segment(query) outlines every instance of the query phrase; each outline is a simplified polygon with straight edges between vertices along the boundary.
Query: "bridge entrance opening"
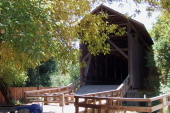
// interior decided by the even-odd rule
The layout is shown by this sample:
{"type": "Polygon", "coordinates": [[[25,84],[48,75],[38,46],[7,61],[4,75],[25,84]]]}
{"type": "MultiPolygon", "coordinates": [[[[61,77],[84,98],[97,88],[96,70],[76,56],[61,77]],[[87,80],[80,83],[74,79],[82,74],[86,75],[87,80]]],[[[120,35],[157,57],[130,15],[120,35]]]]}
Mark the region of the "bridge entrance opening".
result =
{"type": "Polygon", "coordinates": [[[87,75],[86,84],[95,85],[118,85],[122,83],[128,75],[128,60],[118,56],[112,53],[111,54],[105,55],[101,54],[96,56],[92,56],[90,65],[89,70],[87,75]]]}

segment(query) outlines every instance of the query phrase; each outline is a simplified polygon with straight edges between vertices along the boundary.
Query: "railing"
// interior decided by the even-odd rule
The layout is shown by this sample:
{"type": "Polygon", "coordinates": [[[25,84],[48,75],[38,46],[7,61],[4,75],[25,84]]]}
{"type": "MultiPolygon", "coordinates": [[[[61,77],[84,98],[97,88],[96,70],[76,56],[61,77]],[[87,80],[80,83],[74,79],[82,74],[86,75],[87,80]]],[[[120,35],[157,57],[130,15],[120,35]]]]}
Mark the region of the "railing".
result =
{"type": "MultiPolygon", "coordinates": [[[[100,105],[103,103],[103,99],[106,103],[107,99],[107,98],[112,97],[124,97],[126,93],[130,86],[130,76],[128,76],[119,87],[115,90],[111,90],[102,92],[92,93],[81,96],[75,96],[76,102],[75,100],[76,113],[79,113],[79,107],[85,107],[85,113],[87,112],[87,110],[88,106],[99,105],[99,108],[103,106],[104,105],[100,105]],[[84,102],[80,102],[79,100],[81,100],[84,99],[84,102]],[[103,98],[104,97],[106,98],[103,98]],[[95,99],[92,99],[93,98],[95,99]],[[102,99],[99,99],[100,98],[102,99]],[[92,104],[89,104],[90,103],[92,104]],[[84,106],[81,106],[82,105],[84,106]]],[[[118,101],[113,101],[114,105],[115,103],[115,102],[118,104],[116,105],[121,105],[121,102],[118,101]]],[[[92,113],[95,111],[93,109],[93,112],[92,113]]]]}
{"type": "Polygon", "coordinates": [[[130,86],[130,77],[128,76],[123,82],[116,90],[111,90],[102,92],[92,93],[86,94],[83,96],[89,96],[104,97],[124,97],[126,93],[130,86]]]}
{"type": "MultiPolygon", "coordinates": [[[[74,103],[74,92],[80,87],[84,85],[85,81],[85,77],[83,75],[82,77],[78,79],[72,83],[64,87],[56,88],[45,89],[41,90],[25,91],[24,93],[25,97],[25,101],[26,103],[31,102],[44,102],[44,104],[53,103],[59,103],[59,104],[61,107],[64,103],[68,105],[70,103],[74,103]]],[[[119,86],[117,90],[112,90],[103,92],[93,93],[85,95],[83,96],[92,96],[103,97],[101,96],[110,97],[122,97],[124,93],[125,93],[129,86],[129,76],[128,76],[123,83],[119,86]]]]}
{"type": "Polygon", "coordinates": [[[84,85],[84,76],[82,76],[82,77],[78,79],[70,84],[64,87],[54,88],[47,89],[37,90],[29,91],[25,91],[24,94],[25,103],[32,102],[44,102],[44,104],[53,103],[60,103],[61,106],[62,104],[63,98],[65,101],[64,103],[68,104],[72,102],[74,102],[74,94],[73,94],[77,89],[83,85],[84,85]]]}
{"type": "Polygon", "coordinates": [[[126,94],[126,93],[130,87],[130,75],[128,75],[121,85],[115,90],[117,90],[121,92],[122,96],[120,97],[124,97],[126,94]]]}
{"type": "Polygon", "coordinates": [[[166,113],[170,113],[170,94],[168,94],[151,98],[123,98],[129,88],[130,84],[130,80],[129,75],[120,86],[115,90],[107,91],[103,92],[93,93],[85,95],[79,96],[75,96],[75,113],[110,113],[112,112],[117,113],[121,113],[125,111],[147,112],[150,113],[154,112],[155,111],[160,111],[160,113],[164,113],[163,110],[167,105],[168,107],[166,113]],[[138,103],[141,106],[128,106],[128,102],[138,103]]]}
{"type": "Polygon", "coordinates": [[[166,94],[166,95],[159,96],[151,98],[146,99],[140,98],[130,98],[112,97],[98,97],[80,96],[75,96],[75,102],[76,112],[74,113],[109,113],[114,112],[119,113],[125,111],[129,111],[144,112],[153,113],[151,112],[158,111],[159,109],[160,113],[164,113],[163,110],[167,105],[168,107],[166,113],[170,113],[170,94],[166,94]],[[127,102],[134,102],[143,103],[143,106],[128,106],[122,103],[126,103],[127,102]],[[79,108],[85,108],[80,112],[81,109],[79,108]]]}

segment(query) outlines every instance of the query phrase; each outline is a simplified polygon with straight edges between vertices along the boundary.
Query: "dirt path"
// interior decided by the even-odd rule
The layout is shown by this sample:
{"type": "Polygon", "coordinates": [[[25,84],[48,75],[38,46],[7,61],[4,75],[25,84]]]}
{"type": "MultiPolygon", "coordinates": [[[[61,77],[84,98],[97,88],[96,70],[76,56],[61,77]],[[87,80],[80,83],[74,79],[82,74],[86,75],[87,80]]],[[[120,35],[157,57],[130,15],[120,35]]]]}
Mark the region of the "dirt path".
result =
{"type": "Polygon", "coordinates": [[[75,113],[75,109],[74,104],[66,105],[63,107],[59,107],[61,106],[54,104],[50,104],[52,105],[43,105],[43,113],[75,113]]]}

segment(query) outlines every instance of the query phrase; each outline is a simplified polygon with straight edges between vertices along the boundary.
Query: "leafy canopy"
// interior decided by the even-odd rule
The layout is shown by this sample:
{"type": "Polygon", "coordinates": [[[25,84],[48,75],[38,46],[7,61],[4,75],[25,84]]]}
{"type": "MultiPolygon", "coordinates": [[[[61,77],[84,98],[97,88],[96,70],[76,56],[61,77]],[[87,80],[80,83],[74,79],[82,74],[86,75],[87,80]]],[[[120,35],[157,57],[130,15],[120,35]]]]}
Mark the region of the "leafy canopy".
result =
{"type": "Polygon", "coordinates": [[[103,14],[99,15],[94,15],[88,14],[90,11],[90,6],[91,2],[88,0],[25,0],[17,0],[13,1],[9,0],[0,0],[0,15],[1,13],[0,22],[0,78],[2,78],[8,83],[13,83],[19,77],[25,79],[27,78],[20,75],[24,75],[28,68],[34,68],[39,65],[40,61],[47,61],[51,56],[55,60],[61,63],[62,69],[66,67],[69,62],[76,62],[76,59],[78,59],[77,50],[72,45],[72,41],[74,41],[81,38],[83,43],[89,43],[89,49],[92,53],[96,54],[100,52],[108,52],[108,45],[104,44],[106,33],[99,34],[97,30],[104,31],[114,31],[111,29],[115,29],[115,26],[110,26],[103,22],[101,18],[107,16],[103,14]],[[79,27],[78,25],[78,20],[84,18],[79,27]],[[88,22],[90,22],[90,27],[88,28],[84,26],[88,22]],[[80,36],[83,33],[85,37],[80,36]],[[106,51],[102,51],[104,47],[106,51]],[[86,13],[89,15],[85,17],[86,13]],[[94,43],[98,42],[97,45],[94,43]]]}

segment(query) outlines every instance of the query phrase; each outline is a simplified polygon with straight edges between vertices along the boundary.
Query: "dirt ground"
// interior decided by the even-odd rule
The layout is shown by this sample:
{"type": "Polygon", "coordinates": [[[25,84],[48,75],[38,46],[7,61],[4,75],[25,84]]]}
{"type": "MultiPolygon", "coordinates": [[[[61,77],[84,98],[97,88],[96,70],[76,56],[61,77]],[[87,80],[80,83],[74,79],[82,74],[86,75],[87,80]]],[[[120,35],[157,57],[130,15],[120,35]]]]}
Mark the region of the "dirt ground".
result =
{"type": "Polygon", "coordinates": [[[75,111],[74,104],[69,104],[71,105],[66,105],[62,107],[61,107],[58,105],[43,105],[43,113],[75,113],[75,111]]]}
{"type": "MultiPolygon", "coordinates": [[[[75,113],[75,109],[74,104],[66,105],[63,107],[59,107],[61,106],[54,104],[50,104],[52,105],[43,105],[43,113],[75,113]]],[[[137,112],[132,112],[128,111],[125,113],[139,113],[137,112]]]]}

